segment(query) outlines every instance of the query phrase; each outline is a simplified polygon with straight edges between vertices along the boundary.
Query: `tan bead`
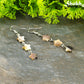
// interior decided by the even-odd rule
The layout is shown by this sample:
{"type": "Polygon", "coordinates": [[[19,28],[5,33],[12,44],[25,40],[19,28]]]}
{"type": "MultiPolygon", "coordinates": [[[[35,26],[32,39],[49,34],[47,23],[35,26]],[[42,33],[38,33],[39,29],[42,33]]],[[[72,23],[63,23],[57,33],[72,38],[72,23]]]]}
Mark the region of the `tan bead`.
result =
{"type": "Polygon", "coordinates": [[[37,57],[35,53],[30,53],[32,54],[28,57],[33,60],[36,59],[37,59],[37,57]]]}
{"type": "Polygon", "coordinates": [[[43,35],[42,38],[43,41],[49,41],[50,40],[50,36],[48,35],[43,35]]]}
{"type": "Polygon", "coordinates": [[[58,39],[59,40],[54,40],[54,46],[60,47],[63,43],[63,42],[58,39]]]}

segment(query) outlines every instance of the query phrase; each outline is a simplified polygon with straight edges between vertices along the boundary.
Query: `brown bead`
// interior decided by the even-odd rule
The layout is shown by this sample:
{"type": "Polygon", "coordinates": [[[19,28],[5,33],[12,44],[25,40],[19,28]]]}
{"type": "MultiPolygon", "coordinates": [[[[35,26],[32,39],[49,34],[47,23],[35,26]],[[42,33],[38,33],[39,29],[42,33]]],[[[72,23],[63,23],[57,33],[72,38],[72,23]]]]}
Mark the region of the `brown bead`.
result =
{"type": "Polygon", "coordinates": [[[30,53],[32,54],[28,57],[33,60],[36,59],[37,59],[37,57],[35,53],[30,53]]]}
{"type": "Polygon", "coordinates": [[[57,46],[58,47],[62,45],[64,43],[58,39],[59,40],[54,40],[54,46],[57,46]]]}
{"type": "Polygon", "coordinates": [[[50,40],[50,36],[48,35],[43,35],[42,38],[43,41],[49,41],[50,40]]]}

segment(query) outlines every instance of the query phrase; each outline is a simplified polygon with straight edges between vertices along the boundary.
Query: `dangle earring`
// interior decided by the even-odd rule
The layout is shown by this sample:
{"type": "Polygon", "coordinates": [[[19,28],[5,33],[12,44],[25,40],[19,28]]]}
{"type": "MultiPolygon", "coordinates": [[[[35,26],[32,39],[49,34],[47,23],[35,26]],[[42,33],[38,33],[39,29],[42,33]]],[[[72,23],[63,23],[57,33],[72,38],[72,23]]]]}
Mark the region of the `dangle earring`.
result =
{"type": "Polygon", "coordinates": [[[23,46],[22,47],[23,50],[28,51],[30,55],[29,54],[29,58],[33,60],[38,58],[35,53],[32,53],[31,46],[30,44],[26,44],[25,41],[25,37],[20,35],[16,30],[12,29],[13,26],[11,26],[10,30],[14,32],[15,33],[17,37],[17,40],[20,44],[21,42],[23,46]]]}

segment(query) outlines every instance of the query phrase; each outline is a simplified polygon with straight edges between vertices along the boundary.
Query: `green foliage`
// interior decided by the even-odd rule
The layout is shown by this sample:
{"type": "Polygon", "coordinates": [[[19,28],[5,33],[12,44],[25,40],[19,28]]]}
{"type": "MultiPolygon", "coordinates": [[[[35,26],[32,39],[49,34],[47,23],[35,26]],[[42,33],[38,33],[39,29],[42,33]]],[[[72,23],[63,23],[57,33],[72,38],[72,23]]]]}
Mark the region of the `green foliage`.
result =
{"type": "Polygon", "coordinates": [[[38,11],[37,0],[28,0],[29,4],[28,5],[29,10],[28,11],[28,15],[32,16],[33,17],[37,17],[38,11]]]}
{"type": "Polygon", "coordinates": [[[69,19],[73,19],[71,20],[82,18],[84,19],[84,0],[0,0],[0,18],[5,17],[7,17],[11,19],[16,19],[16,15],[17,11],[18,11],[24,15],[27,14],[33,17],[33,18],[36,17],[40,16],[45,19],[45,21],[49,23],[56,24],[59,22],[58,17],[63,16],[68,18],[69,19]]]}
{"type": "Polygon", "coordinates": [[[62,14],[58,11],[62,8],[62,4],[57,1],[59,0],[51,1],[50,3],[50,0],[45,1],[43,0],[37,0],[37,4],[39,9],[39,13],[38,11],[39,16],[41,16],[46,19],[44,20],[49,23],[50,25],[50,23],[55,24],[59,22],[58,17],[56,17],[61,15],[62,14]]]}
{"type": "Polygon", "coordinates": [[[64,7],[63,6],[63,10],[62,10],[64,18],[66,15],[68,19],[73,19],[71,20],[82,18],[84,18],[84,9],[80,7],[66,7],[68,8],[64,7]]]}
{"type": "Polygon", "coordinates": [[[17,10],[21,9],[17,7],[19,6],[17,6],[15,1],[17,0],[0,0],[0,18],[5,16],[10,18],[11,19],[16,19],[15,13],[16,15],[16,10],[17,10]]]}
{"type": "Polygon", "coordinates": [[[64,18],[66,15],[68,19],[73,19],[71,20],[82,18],[84,18],[84,8],[82,7],[84,2],[83,0],[65,0],[63,1],[67,4],[68,1],[69,5],[69,6],[66,7],[65,5],[63,6],[62,11],[64,18]],[[72,4],[70,4],[70,3],[71,3],[72,4]],[[74,4],[74,5],[73,6],[73,4],[74,4]]]}
{"type": "Polygon", "coordinates": [[[27,13],[28,11],[28,0],[17,0],[18,2],[17,3],[19,7],[21,10],[19,10],[24,12],[22,13],[27,13]]]}

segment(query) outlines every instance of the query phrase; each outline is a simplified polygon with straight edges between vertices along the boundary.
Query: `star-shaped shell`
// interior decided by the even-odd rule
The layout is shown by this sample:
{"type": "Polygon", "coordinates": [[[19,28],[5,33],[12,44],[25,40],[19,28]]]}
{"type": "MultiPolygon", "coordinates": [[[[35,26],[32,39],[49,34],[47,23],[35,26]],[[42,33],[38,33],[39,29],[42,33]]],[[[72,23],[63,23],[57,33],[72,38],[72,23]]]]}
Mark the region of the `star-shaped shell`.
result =
{"type": "Polygon", "coordinates": [[[48,35],[43,35],[42,38],[43,41],[49,41],[50,40],[50,36],[48,35]]]}
{"type": "Polygon", "coordinates": [[[36,59],[37,59],[37,57],[35,53],[30,53],[32,54],[28,57],[33,60],[36,59]]]}
{"type": "Polygon", "coordinates": [[[17,41],[22,42],[26,41],[25,40],[24,36],[18,36],[17,39],[17,41]]]}
{"type": "Polygon", "coordinates": [[[63,42],[58,39],[59,40],[54,40],[54,46],[60,47],[63,43],[63,42]]]}
{"type": "Polygon", "coordinates": [[[31,45],[29,44],[23,44],[25,45],[21,48],[24,49],[26,51],[30,51],[31,49],[31,45]]]}
{"type": "Polygon", "coordinates": [[[70,48],[66,47],[65,51],[68,52],[72,52],[72,50],[70,48]]]}

